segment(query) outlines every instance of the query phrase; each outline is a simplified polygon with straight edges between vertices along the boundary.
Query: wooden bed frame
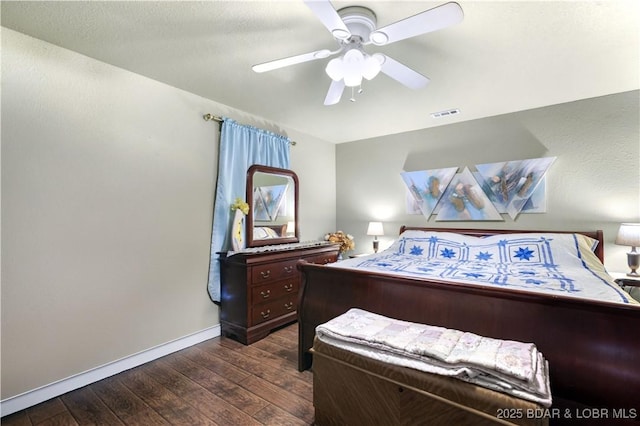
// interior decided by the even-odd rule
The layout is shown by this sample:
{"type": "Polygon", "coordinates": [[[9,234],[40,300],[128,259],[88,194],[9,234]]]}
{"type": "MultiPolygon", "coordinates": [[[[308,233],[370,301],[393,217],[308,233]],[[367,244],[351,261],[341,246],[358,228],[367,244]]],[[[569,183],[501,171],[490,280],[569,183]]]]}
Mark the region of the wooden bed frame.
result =
{"type": "MultiPolygon", "coordinates": [[[[300,371],[310,368],[313,359],[309,352],[315,335],[315,327],[355,307],[402,320],[441,326],[475,333],[489,337],[535,343],[549,363],[554,407],[568,408],[575,417],[577,410],[589,407],[607,410],[608,414],[635,413],[635,420],[640,420],[640,306],[545,295],[525,291],[509,290],[420,278],[400,277],[389,274],[336,268],[301,262],[297,265],[303,276],[303,284],[299,294],[298,318],[299,322],[299,350],[298,367],[300,371]]],[[[444,231],[479,236],[507,233],[538,232],[574,233],[570,231],[487,230],[403,227],[400,232],[407,230],[444,231]]],[[[603,261],[603,231],[588,232],[577,232],[599,240],[596,255],[603,261]]]]}

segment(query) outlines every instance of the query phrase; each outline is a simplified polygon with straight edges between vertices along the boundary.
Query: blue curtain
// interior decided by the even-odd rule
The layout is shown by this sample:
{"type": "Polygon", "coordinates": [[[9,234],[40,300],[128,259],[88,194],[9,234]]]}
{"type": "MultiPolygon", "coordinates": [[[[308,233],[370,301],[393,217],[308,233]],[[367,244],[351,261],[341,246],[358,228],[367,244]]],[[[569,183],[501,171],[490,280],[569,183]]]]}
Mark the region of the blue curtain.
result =
{"type": "Polygon", "coordinates": [[[288,169],[290,168],[290,142],[289,138],[264,130],[250,126],[238,124],[234,120],[224,117],[220,137],[220,143],[217,185],[214,206],[208,288],[211,299],[216,302],[220,302],[220,269],[218,252],[227,251],[230,247],[230,235],[231,221],[233,213],[230,206],[236,198],[246,199],[246,173],[251,165],[257,164],[288,169]]]}

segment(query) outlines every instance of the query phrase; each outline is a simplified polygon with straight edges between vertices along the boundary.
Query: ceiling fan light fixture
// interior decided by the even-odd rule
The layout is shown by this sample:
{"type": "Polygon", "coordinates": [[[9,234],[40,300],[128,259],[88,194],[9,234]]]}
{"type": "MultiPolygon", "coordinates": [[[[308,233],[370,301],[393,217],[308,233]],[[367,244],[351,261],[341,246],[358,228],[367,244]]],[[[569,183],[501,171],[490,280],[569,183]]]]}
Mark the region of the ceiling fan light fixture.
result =
{"type": "Polygon", "coordinates": [[[344,84],[349,87],[355,87],[361,85],[363,78],[370,80],[377,76],[381,69],[381,64],[384,60],[383,56],[382,61],[376,55],[372,56],[368,55],[359,49],[355,48],[348,51],[341,57],[332,59],[326,66],[325,71],[330,78],[334,81],[339,81],[344,79],[344,84]]]}
{"type": "Polygon", "coordinates": [[[463,20],[464,14],[459,4],[453,1],[429,9],[379,28],[375,14],[370,8],[359,6],[349,6],[336,10],[329,0],[303,0],[316,17],[338,42],[339,50],[331,51],[325,49],[259,64],[253,67],[254,72],[264,72],[296,64],[329,57],[338,54],[343,55],[330,60],[325,67],[325,71],[332,81],[324,102],[325,106],[338,103],[346,86],[351,87],[353,101],[355,88],[360,87],[363,79],[372,80],[381,72],[396,81],[411,89],[420,89],[429,83],[429,78],[396,60],[381,53],[367,54],[363,49],[370,44],[382,46],[442,29],[457,24],[463,20]]]}

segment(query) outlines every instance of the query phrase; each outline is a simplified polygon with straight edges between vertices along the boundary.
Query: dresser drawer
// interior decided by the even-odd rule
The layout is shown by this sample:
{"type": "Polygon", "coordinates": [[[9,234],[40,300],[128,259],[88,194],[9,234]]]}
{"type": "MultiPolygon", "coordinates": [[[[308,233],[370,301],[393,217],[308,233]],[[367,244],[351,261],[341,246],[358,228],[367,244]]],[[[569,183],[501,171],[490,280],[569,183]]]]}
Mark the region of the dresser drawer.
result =
{"type": "Polygon", "coordinates": [[[332,263],[337,261],[337,254],[335,253],[325,253],[317,255],[314,256],[306,257],[303,259],[310,263],[319,264],[324,265],[322,264],[332,263]]]}
{"type": "Polygon", "coordinates": [[[263,304],[255,305],[252,308],[251,314],[252,318],[252,324],[255,325],[278,317],[297,310],[297,294],[292,294],[292,295],[271,301],[263,304]]]}
{"type": "Polygon", "coordinates": [[[297,259],[282,261],[252,266],[251,279],[251,285],[259,285],[274,281],[293,277],[297,277],[296,263],[297,259]]]}
{"type": "Polygon", "coordinates": [[[299,287],[299,279],[289,279],[287,280],[283,280],[260,286],[252,287],[251,292],[251,300],[253,305],[254,305],[272,300],[288,294],[297,294],[299,287]]]}

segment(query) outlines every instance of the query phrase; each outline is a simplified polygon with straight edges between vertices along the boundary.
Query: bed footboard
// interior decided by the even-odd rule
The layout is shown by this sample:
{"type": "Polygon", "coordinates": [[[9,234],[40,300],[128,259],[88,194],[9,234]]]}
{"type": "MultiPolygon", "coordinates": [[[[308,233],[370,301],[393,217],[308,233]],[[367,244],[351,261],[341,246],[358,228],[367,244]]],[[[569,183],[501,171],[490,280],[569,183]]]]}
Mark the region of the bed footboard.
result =
{"type": "Polygon", "coordinates": [[[313,344],[316,326],[355,307],[394,318],[467,331],[494,338],[533,342],[549,361],[551,385],[554,401],[566,401],[586,406],[614,410],[633,409],[639,417],[638,396],[640,392],[640,340],[636,337],[640,326],[640,308],[637,307],[512,291],[412,278],[400,278],[389,275],[309,264],[301,261],[297,266],[303,275],[298,311],[299,323],[299,371],[309,369],[312,359],[309,350],[313,344]]]}

